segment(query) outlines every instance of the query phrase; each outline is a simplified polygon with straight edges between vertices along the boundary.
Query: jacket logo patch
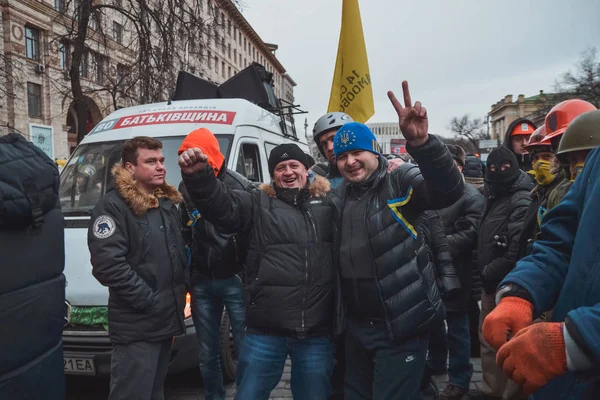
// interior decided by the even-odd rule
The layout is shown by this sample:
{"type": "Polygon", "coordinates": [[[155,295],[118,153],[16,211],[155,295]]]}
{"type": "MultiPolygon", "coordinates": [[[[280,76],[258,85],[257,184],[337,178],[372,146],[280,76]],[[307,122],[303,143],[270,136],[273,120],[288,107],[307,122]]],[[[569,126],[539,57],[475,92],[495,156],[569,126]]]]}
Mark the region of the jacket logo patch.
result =
{"type": "Polygon", "coordinates": [[[322,202],[322,200],[313,200],[308,204],[321,204],[322,202]]]}
{"type": "Polygon", "coordinates": [[[108,238],[113,235],[116,229],[116,225],[112,217],[105,215],[100,215],[95,221],[93,225],[93,234],[96,238],[100,239],[104,239],[108,238]]]}

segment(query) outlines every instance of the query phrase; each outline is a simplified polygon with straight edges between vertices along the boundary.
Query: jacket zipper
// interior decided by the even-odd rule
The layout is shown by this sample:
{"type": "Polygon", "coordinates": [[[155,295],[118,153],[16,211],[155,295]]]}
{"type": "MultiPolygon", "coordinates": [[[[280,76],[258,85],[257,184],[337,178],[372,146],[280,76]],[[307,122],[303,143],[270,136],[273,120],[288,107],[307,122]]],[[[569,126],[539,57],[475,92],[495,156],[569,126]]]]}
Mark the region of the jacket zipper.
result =
{"type": "MultiPolygon", "coordinates": [[[[167,246],[170,250],[166,224],[162,208],[159,199],[159,211],[164,229],[163,232],[167,246]]],[[[170,258],[171,265],[172,271],[172,276],[171,289],[177,305],[177,295],[175,291],[174,285],[175,281],[175,269],[172,258],[170,258]]],[[[183,319],[178,316],[177,318],[178,322],[182,329],[185,334],[185,327],[183,323],[182,324],[183,319]]]]}
{"type": "MultiPolygon", "coordinates": [[[[373,262],[374,278],[378,292],[379,297],[384,310],[385,320],[387,330],[391,340],[394,341],[394,335],[392,330],[390,321],[386,305],[384,300],[379,281],[377,273],[377,268],[371,245],[371,241],[369,237],[368,243],[369,253],[371,258],[373,262]]],[[[366,210],[369,210],[374,196],[378,194],[374,190],[372,194],[369,198],[366,210]]],[[[367,221],[365,215],[365,229],[368,237],[368,228],[367,221]]],[[[381,213],[381,210],[378,212],[381,213]]]]}
{"type": "MultiPolygon", "coordinates": [[[[308,283],[309,259],[308,248],[310,240],[310,236],[307,237],[307,242],[305,250],[305,273],[304,277],[305,279],[304,286],[302,303],[301,324],[301,338],[305,338],[305,324],[306,294],[308,283]]],[[[315,224],[310,211],[307,210],[306,212],[308,220],[309,220],[313,230],[314,236],[316,241],[317,232],[315,224]]]]}

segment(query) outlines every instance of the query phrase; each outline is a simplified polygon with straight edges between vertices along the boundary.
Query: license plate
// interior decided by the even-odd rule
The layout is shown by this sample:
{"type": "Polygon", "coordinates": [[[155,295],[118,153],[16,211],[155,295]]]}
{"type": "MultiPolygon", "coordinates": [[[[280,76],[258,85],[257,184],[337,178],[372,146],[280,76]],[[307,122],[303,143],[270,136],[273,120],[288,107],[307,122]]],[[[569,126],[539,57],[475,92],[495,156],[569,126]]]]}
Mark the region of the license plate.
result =
{"type": "Polygon", "coordinates": [[[93,359],[89,358],[80,358],[64,357],[64,372],[71,374],[92,375],[96,375],[95,367],[93,359]]]}

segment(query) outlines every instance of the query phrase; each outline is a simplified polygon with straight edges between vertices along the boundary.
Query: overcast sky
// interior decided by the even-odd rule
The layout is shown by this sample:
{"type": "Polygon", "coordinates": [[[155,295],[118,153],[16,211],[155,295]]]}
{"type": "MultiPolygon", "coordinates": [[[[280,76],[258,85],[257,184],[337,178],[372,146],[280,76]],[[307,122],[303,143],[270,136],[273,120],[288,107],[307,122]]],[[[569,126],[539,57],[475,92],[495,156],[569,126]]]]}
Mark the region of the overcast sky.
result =
{"type": "MultiPolygon", "coordinates": [[[[420,100],[428,110],[431,133],[448,134],[447,127],[451,118],[468,113],[475,117],[482,117],[490,110],[490,106],[508,94],[538,95],[540,89],[550,93],[558,76],[573,67],[587,47],[596,46],[600,52],[600,0],[505,0],[501,1],[475,0],[438,0],[416,1],[390,0],[359,0],[372,81],[376,114],[367,122],[394,122],[397,117],[386,95],[386,90],[393,90],[401,96],[401,80],[409,80],[413,101],[420,100]]],[[[277,57],[298,85],[295,89],[296,102],[306,109],[310,132],[316,119],[327,111],[339,36],[342,0],[244,0],[242,12],[264,41],[278,44],[277,57]]],[[[304,116],[299,116],[298,126],[303,134],[304,116]]]]}

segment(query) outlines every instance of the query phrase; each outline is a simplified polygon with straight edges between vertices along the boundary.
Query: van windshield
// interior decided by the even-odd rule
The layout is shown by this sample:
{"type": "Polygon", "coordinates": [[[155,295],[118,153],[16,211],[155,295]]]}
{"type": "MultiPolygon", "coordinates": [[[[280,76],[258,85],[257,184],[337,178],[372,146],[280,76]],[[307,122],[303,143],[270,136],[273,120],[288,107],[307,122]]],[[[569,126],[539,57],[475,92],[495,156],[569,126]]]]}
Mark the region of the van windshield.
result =
{"type": "MultiPolygon", "coordinates": [[[[116,163],[120,162],[122,145],[125,141],[118,141],[91,143],[78,146],[60,175],[60,186],[59,193],[62,210],[65,216],[85,216],[90,215],[93,208],[100,199],[113,184],[114,180],[110,170],[116,163]]],[[[177,152],[183,140],[183,136],[179,137],[156,138],[163,143],[163,150],[167,172],[166,181],[177,188],[181,180],[180,170],[177,164],[177,152]]],[[[231,139],[231,135],[217,135],[221,151],[227,158],[231,139]]]]}

